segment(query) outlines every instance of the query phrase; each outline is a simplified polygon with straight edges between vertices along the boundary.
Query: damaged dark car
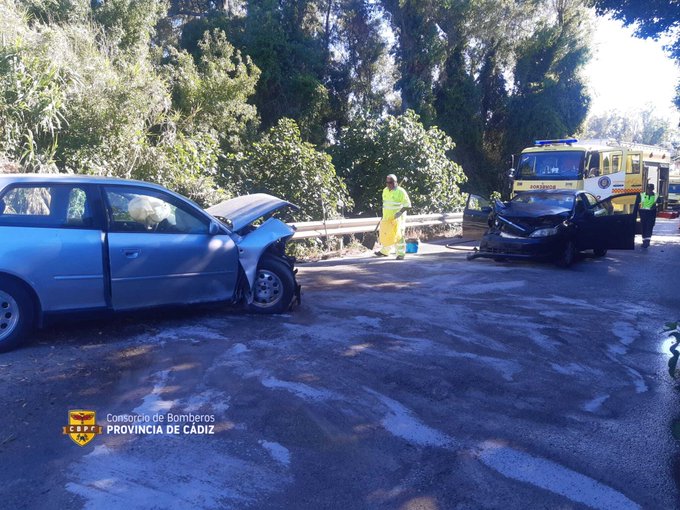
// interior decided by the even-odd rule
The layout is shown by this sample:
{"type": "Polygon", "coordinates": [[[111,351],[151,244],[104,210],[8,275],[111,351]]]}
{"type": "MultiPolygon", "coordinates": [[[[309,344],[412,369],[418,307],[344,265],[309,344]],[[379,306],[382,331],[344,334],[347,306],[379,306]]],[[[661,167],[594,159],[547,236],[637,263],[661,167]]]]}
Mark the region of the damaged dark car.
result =
{"type": "Polygon", "coordinates": [[[633,250],[637,212],[639,205],[639,197],[637,193],[618,194],[599,201],[592,194],[582,191],[557,190],[525,191],[508,202],[496,201],[488,217],[488,229],[482,238],[478,249],[469,255],[469,259],[483,257],[501,261],[508,259],[520,259],[553,261],[563,267],[569,267],[576,259],[578,253],[590,249],[597,258],[605,256],[608,250],[633,250]]]}

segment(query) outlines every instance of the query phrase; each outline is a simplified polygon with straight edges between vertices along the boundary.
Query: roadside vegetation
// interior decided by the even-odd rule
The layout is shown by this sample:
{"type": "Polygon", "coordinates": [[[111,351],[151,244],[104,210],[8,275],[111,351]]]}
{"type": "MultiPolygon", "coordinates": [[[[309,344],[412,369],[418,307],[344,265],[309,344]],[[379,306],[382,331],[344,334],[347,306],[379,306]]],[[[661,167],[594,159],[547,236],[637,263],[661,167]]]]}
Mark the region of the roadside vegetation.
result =
{"type": "Polygon", "coordinates": [[[415,212],[451,210],[462,205],[462,189],[485,193],[502,189],[508,154],[516,153],[535,138],[569,136],[583,128],[590,101],[581,71],[588,58],[589,14],[585,0],[469,0],[463,1],[327,0],[0,0],[0,166],[5,169],[109,175],[155,181],[206,205],[236,194],[263,192],[279,195],[301,206],[300,220],[316,220],[343,215],[376,215],[380,213],[379,194],[386,173],[406,177],[415,212]]]}

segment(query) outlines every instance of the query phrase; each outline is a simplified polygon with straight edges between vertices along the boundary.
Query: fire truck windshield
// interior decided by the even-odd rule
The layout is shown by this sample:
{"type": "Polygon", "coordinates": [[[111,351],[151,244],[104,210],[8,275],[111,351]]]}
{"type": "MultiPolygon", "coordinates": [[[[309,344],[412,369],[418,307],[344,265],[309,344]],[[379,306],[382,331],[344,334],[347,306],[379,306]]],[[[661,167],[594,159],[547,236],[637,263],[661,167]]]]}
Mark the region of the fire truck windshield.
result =
{"type": "Polygon", "coordinates": [[[532,152],[521,155],[515,178],[521,180],[562,180],[579,179],[583,178],[584,151],[567,151],[561,152],[555,151],[545,152],[532,152]]]}

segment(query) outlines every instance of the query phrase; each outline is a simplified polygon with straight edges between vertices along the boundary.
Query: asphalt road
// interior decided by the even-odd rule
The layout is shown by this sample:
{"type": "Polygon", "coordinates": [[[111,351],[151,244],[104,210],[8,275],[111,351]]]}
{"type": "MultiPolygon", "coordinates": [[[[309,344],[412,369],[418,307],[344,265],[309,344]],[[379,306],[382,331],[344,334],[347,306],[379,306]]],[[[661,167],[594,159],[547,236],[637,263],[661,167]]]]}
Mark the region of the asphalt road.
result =
{"type": "Polygon", "coordinates": [[[568,271],[548,264],[465,260],[465,252],[430,244],[405,261],[358,257],[302,265],[303,305],[290,314],[262,318],[220,308],[176,310],[121,316],[112,320],[58,325],[41,332],[28,347],[0,356],[0,506],[4,508],[137,509],[165,508],[372,509],[678,508],[680,462],[673,427],[680,433],[679,385],[669,372],[670,345],[663,324],[680,319],[680,239],[677,220],[659,222],[651,249],[612,253],[601,259],[586,257],[568,271]],[[104,430],[133,415],[149,421],[144,432],[99,434],[83,448],[62,433],[70,409],[94,410],[104,430]],[[181,433],[168,433],[167,426],[179,425],[181,433]]]}

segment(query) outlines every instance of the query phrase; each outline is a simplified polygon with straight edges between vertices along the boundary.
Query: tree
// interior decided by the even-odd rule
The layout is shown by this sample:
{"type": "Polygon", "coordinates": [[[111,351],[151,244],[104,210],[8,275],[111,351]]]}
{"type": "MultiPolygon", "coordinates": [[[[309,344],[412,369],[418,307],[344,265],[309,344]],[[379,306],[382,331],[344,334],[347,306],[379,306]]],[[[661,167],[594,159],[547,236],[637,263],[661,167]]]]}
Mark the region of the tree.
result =
{"type": "Polygon", "coordinates": [[[361,214],[379,215],[381,211],[381,199],[380,192],[384,187],[385,176],[394,172],[401,181],[409,179],[405,186],[409,193],[415,212],[450,210],[461,205],[463,201],[459,188],[465,177],[461,167],[447,157],[447,152],[454,147],[453,141],[441,130],[435,127],[425,128],[415,112],[408,110],[404,115],[379,118],[359,118],[342,131],[338,145],[331,150],[339,173],[345,178],[356,204],[355,211],[361,214]]]}
{"type": "Polygon", "coordinates": [[[301,211],[295,216],[299,219],[308,220],[337,217],[343,208],[351,208],[352,204],[344,181],[337,176],[329,155],[315,149],[314,145],[303,141],[298,125],[292,119],[282,119],[269,130],[243,154],[237,164],[238,174],[234,176],[240,192],[253,193],[261,192],[268,193],[281,197],[299,206],[301,211]]]}
{"type": "Polygon", "coordinates": [[[518,152],[532,140],[543,138],[563,138],[572,135],[579,130],[586,117],[590,102],[581,73],[583,67],[589,58],[588,41],[583,7],[578,0],[560,0],[556,2],[555,22],[545,21],[531,38],[525,39],[519,49],[514,76],[514,91],[508,103],[508,123],[506,129],[506,151],[511,154],[518,152]]]}
{"type": "MultiPolygon", "coordinates": [[[[662,36],[668,36],[672,42],[665,47],[671,58],[673,58],[680,66],[680,3],[674,1],[658,0],[635,1],[631,0],[592,0],[598,15],[610,15],[615,19],[622,21],[625,26],[635,25],[635,35],[640,38],[650,38],[657,40],[662,36]]],[[[680,109],[680,84],[676,90],[675,106],[680,109]]]]}
{"type": "MultiPolygon", "coordinates": [[[[434,104],[435,98],[434,92],[435,70],[442,67],[445,59],[446,38],[437,22],[439,18],[441,6],[439,0],[381,0],[385,10],[389,14],[392,28],[396,35],[399,43],[397,47],[397,61],[401,75],[396,85],[401,93],[402,111],[410,109],[420,115],[426,125],[431,125],[435,121],[436,115],[434,104]]],[[[449,5],[450,1],[443,4],[449,5]]]]}
{"type": "Polygon", "coordinates": [[[169,61],[165,68],[167,79],[171,86],[174,107],[188,122],[183,123],[183,128],[187,130],[212,132],[219,139],[223,151],[227,153],[242,150],[246,140],[253,137],[258,124],[257,108],[249,103],[250,98],[254,95],[260,72],[248,56],[243,57],[226,38],[226,34],[221,29],[210,32],[206,32],[198,44],[199,54],[195,59],[185,51],[178,51],[171,47],[169,61]]]}
{"type": "Polygon", "coordinates": [[[583,130],[583,136],[587,138],[612,139],[622,142],[631,142],[652,145],[664,145],[670,143],[675,134],[669,120],[657,115],[651,106],[642,110],[625,112],[617,111],[611,111],[590,117],[583,130]]]}

